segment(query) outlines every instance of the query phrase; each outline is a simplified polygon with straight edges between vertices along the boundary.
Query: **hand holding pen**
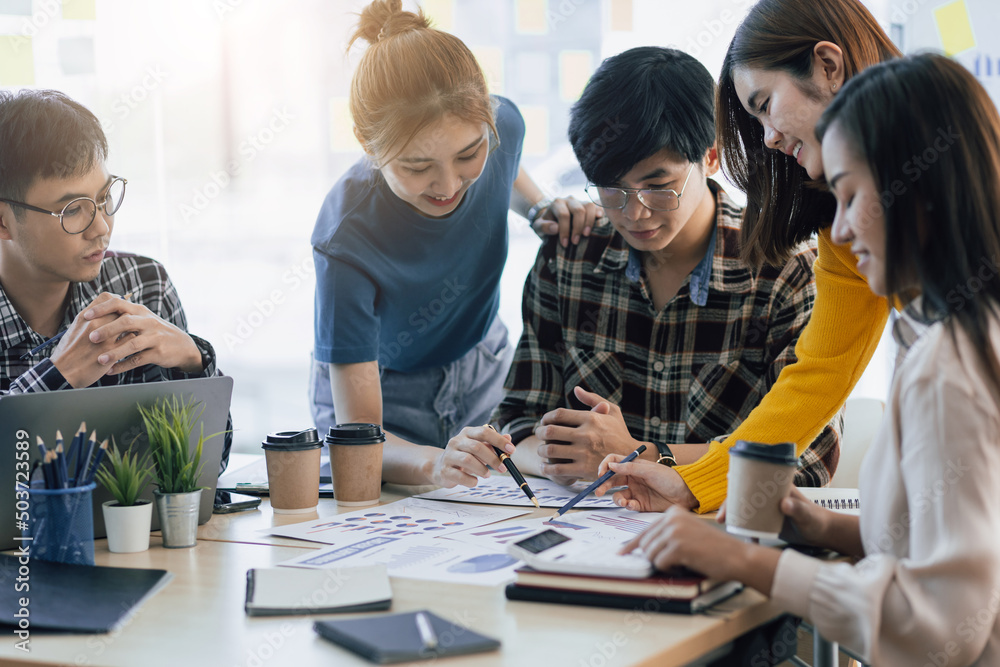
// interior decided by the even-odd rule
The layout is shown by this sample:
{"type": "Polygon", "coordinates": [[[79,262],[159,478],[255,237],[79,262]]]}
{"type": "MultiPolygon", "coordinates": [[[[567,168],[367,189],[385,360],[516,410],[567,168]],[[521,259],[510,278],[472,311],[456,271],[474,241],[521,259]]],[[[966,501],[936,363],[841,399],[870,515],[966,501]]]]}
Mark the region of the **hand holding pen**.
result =
{"type": "Polygon", "coordinates": [[[618,453],[606,457],[599,467],[599,473],[614,472],[615,476],[594,492],[598,496],[602,496],[615,486],[626,486],[615,493],[613,499],[618,506],[634,511],[651,512],[662,512],[675,505],[694,510],[698,502],[675,468],[670,467],[642,459],[626,462],[618,453]]]}
{"type": "MultiPolygon", "coordinates": [[[[593,492],[606,483],[616,474],[614,470],[606,468],[607,458],[601,465],[601,469],[607,469],[599,478],[574,497],[558,510],[552,518],[558,518],[593,492]]],[[[628,464],[637,458],[640,454],[646,450],[646,445],[640,445],[639,447],[623,459],[619,463],[628,464]]],[[[618,485],[622,483],[622,480],[617,480],[618,485]]],[[[602,489],[602,494],[607,489],[602,489]]]]}
{"type": "Polygon", "coordinates": [[[433,468],[430,472],[430,483],[449,488],[458,485],[473,487],[477,485],[479,478],[490,477],[490,467],[506,473],[508,465],[498,457],[502,453],[508,455],[514,451],[509,436],[501,435],[494,429],[488,426],[467,426],[457,435],[450,439],[443,451],[434,458],[433,468]]]}
{"type": "MultiPolygon", "coordinates": [[[[533,504],[536,508],[540,508],[539,502],[523,477],[507,453],[494,446],[493,448],[515,482],[533,504]]],[[[494,424],[488,424],[487,426],[498,433],[499,431],[494,424]]]]}

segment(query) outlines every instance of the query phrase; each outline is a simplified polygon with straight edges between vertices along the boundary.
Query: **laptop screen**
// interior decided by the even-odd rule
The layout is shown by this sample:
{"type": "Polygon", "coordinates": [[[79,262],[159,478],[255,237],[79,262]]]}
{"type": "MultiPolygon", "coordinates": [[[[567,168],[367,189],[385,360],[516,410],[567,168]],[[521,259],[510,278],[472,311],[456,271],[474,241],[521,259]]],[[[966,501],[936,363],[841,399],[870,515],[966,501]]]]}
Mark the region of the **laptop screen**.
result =
{"type": "MultiPolygon", "coordinates": [[[[57,430],[61,431],[67,448],[82,422],[86,422],[87,435],[96,430],[97,442],[112,438],[121,452],[130,446],[141,456],[148,451],[149,443],[138,406],[152,406],[155,402],[175,396],[182,402],[193,401],[205,405],[200,422],[196,423],[192,435],[194,445],[204,426],[204,435],[220,434],[205,441],[201,460],[203,464],[198,486],[206,487],[201,496],[199,524],[205,523],[211,516],[224,440],[233,387],[232,377],[215,377],[11,395],[0,398],[0,550],[13,548],[20,533],[15,526],[15,462],[16,442],[28,440],[32,464],[40,457],[35,438],[39,435],[46,444],[54,443],[57,430]]],[[[93,497],[95,538],[106,537],[101,505],[114,497],[99,484],[93,497]]],[[[152,500],[154,486],[150,484],[139,497],[152,500]]],[[[160,527],[154,510],[153,531],[160,527]]]]}

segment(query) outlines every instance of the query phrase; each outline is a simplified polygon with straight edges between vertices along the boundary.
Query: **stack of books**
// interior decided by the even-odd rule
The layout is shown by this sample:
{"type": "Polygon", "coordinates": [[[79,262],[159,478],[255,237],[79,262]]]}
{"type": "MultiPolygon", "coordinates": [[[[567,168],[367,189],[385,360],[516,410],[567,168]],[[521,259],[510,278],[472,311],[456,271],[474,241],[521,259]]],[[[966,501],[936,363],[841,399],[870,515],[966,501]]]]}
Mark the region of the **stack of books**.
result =
{"type": "Polygon", "coordinates": [[[687,570],[674,570],[654,573],[651,577],[640,579],[628,579],[571,574],[544,572],[526,566],[515,570],[516,580],[506,587],[506,597],[511,600],[529,601],[642,610],[648,612],[679,613],[697,613],[741,591],[744,585],[735,581],[717,581],[687,570]]]}

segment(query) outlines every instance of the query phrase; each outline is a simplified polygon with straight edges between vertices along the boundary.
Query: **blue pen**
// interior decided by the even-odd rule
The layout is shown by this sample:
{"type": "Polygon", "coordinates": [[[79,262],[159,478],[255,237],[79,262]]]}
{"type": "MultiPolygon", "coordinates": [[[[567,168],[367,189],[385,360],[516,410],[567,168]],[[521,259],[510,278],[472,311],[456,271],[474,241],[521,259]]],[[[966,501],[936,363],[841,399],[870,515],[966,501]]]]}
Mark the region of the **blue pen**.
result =
{"type": "Polygon", "coordinates": [[[84,439],[86,431],[86,423],[82,422],[75,435],[71,446],[71,450],[75,450],[74,467],[74,479],[79,480],[83,472],[82,466],[84,457],[86,456],[84,439]]]}
{"type": "MultiPolygon", "coordinates": [[[[616,473],[609,469],[607,472],[569,501],[554,514],[553,519],[560,517],[567,511],[612,477],[616,473]]],[[[640,446],[618,463],[627,463],[632,461],[647,449],[645,445],[640,446]]]]}
{"type": "Polygon", "coordinates": [[[86,479],[87,474],[90,469],[92,458],[94,454],[94,450],[96,445],[96,430],[93,430],[87,442],[86,449],[86,457],[78,471],[78,486],[79,484],[79,480],[86,479]]]}

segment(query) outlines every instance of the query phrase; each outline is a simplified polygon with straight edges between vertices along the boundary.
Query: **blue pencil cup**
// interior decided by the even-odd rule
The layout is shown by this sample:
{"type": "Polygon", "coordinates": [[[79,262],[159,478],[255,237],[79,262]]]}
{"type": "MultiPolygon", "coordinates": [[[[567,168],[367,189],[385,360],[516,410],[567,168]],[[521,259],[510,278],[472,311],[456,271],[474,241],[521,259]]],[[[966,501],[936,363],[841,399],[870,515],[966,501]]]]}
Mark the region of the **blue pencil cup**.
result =
{"type": "Polygon", "coordinates": [[[34,482],[29,492],[30,506],[30,517],[27,530],[22,531],[23,536],[33,538],[29,543],[31,556],[41,560],[94,566],[94,554],[92,494],[97,484],[93,482],[85,486],[51,490],[44,488],[40,482],[34,482]]]}

